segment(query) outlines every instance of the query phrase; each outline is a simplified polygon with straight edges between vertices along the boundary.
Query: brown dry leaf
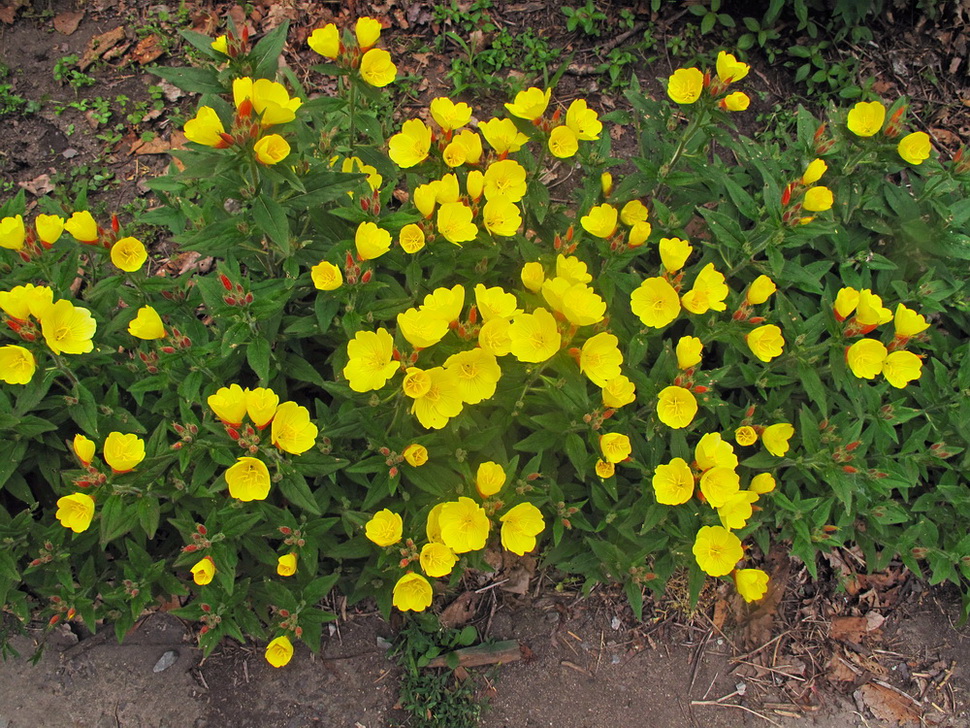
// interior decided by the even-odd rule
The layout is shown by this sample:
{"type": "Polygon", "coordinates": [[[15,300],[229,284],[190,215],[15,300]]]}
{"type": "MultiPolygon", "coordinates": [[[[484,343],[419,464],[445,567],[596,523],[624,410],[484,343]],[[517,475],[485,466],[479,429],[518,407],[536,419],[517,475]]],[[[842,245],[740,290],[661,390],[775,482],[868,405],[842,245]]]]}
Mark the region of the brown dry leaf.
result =
{"type": "Polygon", "coordinates": [[[875,683],[869,683],[862,686],[857,693],[868,708],[877,719],[886,721],[893,725],[904,725],[919,724],[921,712],[918,705],[909,697],[888,687],[875,683]]]}
{"type": "Polygon", "coordinates": [[[453,602],[445,608],[439,616],[439,620],[443,628],[448,629],[453,629],[462,626],[471,620],[476,614],[479,595],[469,591],[462,594],[453,602]]]}
{"type": "Polygon", "coordinates": [[[852,682],[861,674],[849,664],[845,659],[838,655],[833,655],[827,667],[827,677],[830,682],[852,682]]]}
{"type": "Polygon", "coordinates": [[[48,194],[54,190],[54,186],[51,182],[49,174],[41,174],[32,180],[18,183],[21,187],[35,196],[39,197],[48,194]]]}
{"type": "Polygon", "coordinates": [[[720,594],[715,602],[712,622],[716,630],[720,632],[725,624],[729,609],[728,603],[720,594]]]}
{"type": "Polygon", "coordinates": [[[0,7],[0,21],[8,25],[13,23],[18,9],[29,4],[27,0],[7,0],[9,1],[0,7]]]}
{"type": "Polygon", "coordinates": [[[140,65],[145,65],[155,60],[165,53],[164,48],[160,45],[158,37],[153,34],[145,37],[134,48],[131,53],[132,58],[137,61],[140,65]]]}
{"type": "Polygon", "coordinates": [[[839,616],[832,619],[830,627],[830,635],[831,639],[847,640],[851,642],[857,643],[861,642],[863,635],[869,633],[869,625],[866,617],[839,616]]]}
{"type": "Polygon", "coordinates": [[[961,141],[960,137],[951,131],[943,128],[931,127],[930,130],[931,134],[935,140],[947,146],[961,146],[961,141]]]}
{"type": "Polygon", "coordinates": [[[56,31],[64,35],[72,35],[77,29],[80,22],[84,17],[84,12],[74,12],[68,11],[61,13],[54,17],[53,24],[56,31]]]}
{"type": "Polygon", "coordinates": [[[86,50],[78,63],[80,70],[84,71],[100,58],[104,56],[113,48],[123,41],[126,37],[124,28],[119,26],[91,39],[86,50]]]}

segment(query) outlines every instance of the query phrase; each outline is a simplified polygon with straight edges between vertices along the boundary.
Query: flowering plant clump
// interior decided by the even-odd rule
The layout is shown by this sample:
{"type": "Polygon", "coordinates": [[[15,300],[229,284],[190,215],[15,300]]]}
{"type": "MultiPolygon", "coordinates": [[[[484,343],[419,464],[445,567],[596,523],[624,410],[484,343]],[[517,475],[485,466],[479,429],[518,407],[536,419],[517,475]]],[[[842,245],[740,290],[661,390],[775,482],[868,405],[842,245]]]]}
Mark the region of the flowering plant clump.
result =
{"type": "Polygon", "coordinates": [[[2,257],[0,388],[9,455],[0,468],[0,530],[8,546],[0,563],[0,602],[20,618],[111,620],[120,638],[157,599],[179,596],[207,651],[223,637],[265,637],[268,663],[284,668],[300,642],[318,650],[327,612],[322,601],[336,585],[353,602],[373,597],[383,611],[424,612],[470,569],[533,554],[592,585],[603,580],[621,581],[635,611],[678,570],[687,570],[695,596],[707,577],[729,580],[746,601],[760,600],[771,586],[758,556],[777,540],[814,570],[817,550],[854,540],[875,568],[896,554],[937,581],[970,575],[965,483],[969,371],[965,280],[949,258],[967,259],[967,163],[936,159],[929,139],[905,133],[904,104],[873,101],[820,122],[802,109],[789,146],[766,148],[736,133],[731,117],[746,110],[749,66],[725,50],[706,68],[677,69],[667,81],[664,101],[630,90],[630,109],[602,115],[584,98],[561,104],[552,88],[528,87],[496,111],[468,99],[435,97],[425,112],[390,123],[374,110],[398,73],[376,19],[362,18],[349,27],[319,27],[307,41],[341,83],[336,98],[319,98],[275,64],[288,36],[285,23],[253,45],[245,31],[215,38],[186,34],[212,67],[158,71],[169,81],[205,96],[184,130],[190,144],[171,173],[149,182],[164,204],[142,216],[139,229],[164,228],[184,252],[215,259],[214,271],[159,269],[145,246],[116,218],[90,212],[83,197],[67,210],[46,199],[28,213],[23,192],[0,207],[2,257]],[[564,164],[584,170],[568,204],[551,201],[544,175],[564,164]],[[610,124],[630,127],[643,145],[629,169],[611,156],[610,124]],[[734,156],[708,153],[715,142],[734,156]]]}

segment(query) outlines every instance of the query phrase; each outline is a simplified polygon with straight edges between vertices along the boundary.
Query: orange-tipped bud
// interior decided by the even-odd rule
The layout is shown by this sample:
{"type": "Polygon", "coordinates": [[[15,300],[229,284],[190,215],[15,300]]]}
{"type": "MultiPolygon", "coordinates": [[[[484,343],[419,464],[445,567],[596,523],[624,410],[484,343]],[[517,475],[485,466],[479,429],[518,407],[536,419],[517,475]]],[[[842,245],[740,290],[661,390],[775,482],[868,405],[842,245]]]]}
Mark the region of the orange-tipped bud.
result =
{"type": "Polygon", "coordinates": [[[248,118],[252,115],[253,111],[253,105],[251,100],[247,98],[238,106],[237,115],[240,118],[248,118]]]}
{"type": "Polygon", "coordinates": [[[366,270],[361,277],[361,283],[366,284],[372,279],[373,275],[373,270],[366,270]]]}

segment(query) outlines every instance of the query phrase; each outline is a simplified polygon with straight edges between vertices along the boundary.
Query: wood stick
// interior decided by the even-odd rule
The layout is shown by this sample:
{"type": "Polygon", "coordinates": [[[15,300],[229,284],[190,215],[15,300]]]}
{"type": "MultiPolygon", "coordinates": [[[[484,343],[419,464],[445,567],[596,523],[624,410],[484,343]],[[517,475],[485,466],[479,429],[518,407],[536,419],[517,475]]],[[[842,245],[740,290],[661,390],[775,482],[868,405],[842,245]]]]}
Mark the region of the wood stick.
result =
{"type": "Polygon", "coordinates": [[[438,656],[429,662],[427,666],[433,668],[448,667],[451,655],[457,656],[458,666],[465,667],[473,667],[492,664],[503,664],[522,660],[521,646],[518,640],[508,640],[491,644],[480,645],[459,649],[447,654],[438,656]]]}

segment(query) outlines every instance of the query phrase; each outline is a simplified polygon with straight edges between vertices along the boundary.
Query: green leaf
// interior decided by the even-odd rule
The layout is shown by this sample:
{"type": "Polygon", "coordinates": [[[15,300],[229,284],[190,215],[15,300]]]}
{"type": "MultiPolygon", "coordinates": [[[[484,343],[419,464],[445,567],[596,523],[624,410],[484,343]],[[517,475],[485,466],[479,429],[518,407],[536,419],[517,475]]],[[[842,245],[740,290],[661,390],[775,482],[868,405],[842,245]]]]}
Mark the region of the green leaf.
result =
{"type": "Polygon", "coordinates": [[[129,506],[125,503],[120,495],[110,495],[105,501],[101,511],[100,534],[100,542],[103,547],[111,541],[125,534],[134,526],[138,519],[136,509],[129,506]]]}
{"type": "Polygon", "coordinates": [[[257,197],[252,206],[253,218],[258,228],[273,242],[278,246],[283,254],[287,256],[291,253],[291,248],[289,224],[286,213],[280,204],[274,199],[268,195],[262,195],[257,197]]]}
{"type": "Polygon", "coordinates": [[[250,54],[251,58],[254,62],[254,77],[274,79],[278,68],[278,60],[285,44],[290,21],[286,20],[264,36],[255,46],[250,54]]]}
{"type": "Polygon", "coordinates": [[[177,87],[185,91],[202,94],[207,93],[220,95],[226,93],[226,87],[220,82],[217,72],[208,68],[194,68],[186,67],[182,68],[162,67],[147,70],[152,73],[168,81],[177,87]]]}
{"type": "Polygon", "coordinates": [[[269,377],[270,361],[270,346],[268,341],[264,338],[260,336],[247,346],[246,351],[247,362],[260,381],[260,385],[265,385],[268,381],[269,377]]]}
{"type": "Polygon", "coordinates": [[[305,478],[299,474],[291,474],[279,482],[281,494],[288,500],[302,509],[314,515],[321,515],[321,512],[305,478]]]}

